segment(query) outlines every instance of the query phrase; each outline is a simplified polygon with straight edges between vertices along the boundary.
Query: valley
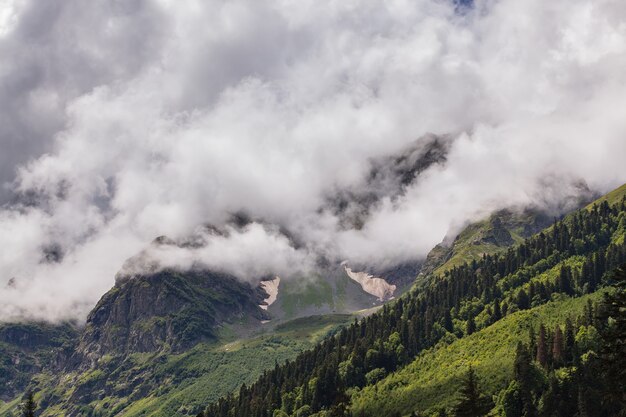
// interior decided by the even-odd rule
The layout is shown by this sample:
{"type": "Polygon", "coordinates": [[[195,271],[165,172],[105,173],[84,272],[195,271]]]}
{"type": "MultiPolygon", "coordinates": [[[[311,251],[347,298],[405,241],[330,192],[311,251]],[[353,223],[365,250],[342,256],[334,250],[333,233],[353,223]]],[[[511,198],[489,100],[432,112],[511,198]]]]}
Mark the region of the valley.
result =
{"type": "MultiPolygon", "coordinates": [[[[57,327],[46,325],[2,325],[2,354],[12,383],[4,387],[0,415],[15,413],[22,391],[33,389],[44,416],[69,415],[109,416],[152,416],[195,415],[220,398],[238,392],[242,383],[250,386],[275,364],[293,361],[322,342],[341,336],[358,319],[363,327],[377,316],[396,326],[403,322],[388,317],[390,313],[431,288],[467,267],[464,262],[478,262],[486,256],[498,257],[551,223],[539,212],[505,210],[493,214],[489,219],[469,225],[449,243],[440,245],[431,251],[412,287],[399,287],[367,272],[355,272],[343,263],[325,276],[312,277],[295,285],[278,277],[264,281],[256,288],[226,275],[200,271],[183,274],[168,270],[144,277],[120,278],[113,289],[105,295],[91,313],[84,327],[68,324],[57,327]]],[[[513,310],[492,325],[494,304],[484,304],[491,298],[468,299],[453,309],[450,328],[439,328],[422,347],[402,347],[419,353],[414,361],[402,360],[376,377],[368,377],[364,388],[347,392],[354,415],[406,414],[417,408],[429,414],[452,406],[456,385],[465,367],[471,365],[485,382],[485,389],[494,395],[508,385],[513,347],[525,338],[529,328],[536,328],[539,322],[551,325],[582,312],[589,299],[598,302],[604,289],[578,298],[558,297],[544,304],[531,296],[533,308],[520,311],[513,310]],[[471,314],[478,332],[466,336],[466,314],[471,314]]],[[[508,275],[495,280],[501,299],[515,306],[519,291],[536,292],[538,285],[545,286],[555,281],[564,265],[575,271],[584,267],[586,256],[577,255],[565,258],[546,258],[548,268],[535,266],[518,279],[508,275]]],[[[610,241],[623,248],[626,231],[621,222],[610,241]]],[[[619,204],[626,191],[625,185],[601,200],[619,204]]],[[[589,292],[580,285],[576,291],[589,292]]]]}

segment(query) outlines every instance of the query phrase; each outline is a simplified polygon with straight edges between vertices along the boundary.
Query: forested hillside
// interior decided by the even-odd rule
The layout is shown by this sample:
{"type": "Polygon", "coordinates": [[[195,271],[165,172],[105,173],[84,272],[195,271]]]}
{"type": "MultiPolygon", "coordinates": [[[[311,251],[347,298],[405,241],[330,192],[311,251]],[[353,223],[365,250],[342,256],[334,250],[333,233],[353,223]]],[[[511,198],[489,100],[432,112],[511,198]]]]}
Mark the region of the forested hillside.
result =
{"type": "MultiPolygon", "coordinates": [[[[575,358],[589,362],[592,355],[608,355],[611,348],[608,337],[595,336],[596,332],[606,335],[612,331],[616,314],[624,312],[618,309],[607,315],[605,303],[591,308],[605,312],[602,318],[579,321],[576,329],[573,323],[583,311],[588,299],[597,299],[617,267],[626,261],[626,200],[623,196],[611,205],[606,199],[588,209],[578,211],[555,223],[549,228],[502,253],[491,255],[452,268],[441,275],[430,277],[425,288],[410,293],[385,307],[378,313],[353,324],[295,359],[264,373],[252,386],[243,385],[237,395],[231,395],[209,405],[204,415],[209,416],[364,416],[436,412],[442,415],[454,412],[449,399],[425,402],[417,392],[414,401],[398,406],[392,394],[375,397],[381,379],[391,393],[401,392],[407,383],[392,383],[411,369],[417,374],[428,371],[419,365],[425,355],[463,343],[446,362],[459,360],[459,355],[481,355],[480,349],[512,338],[523,322],[542,327],[535,318],[540,317],[549,327],[566,325],[565,338],[569,347],[567,360],[551,364],[548,387],[539,382],[532,386],[512,386],[520,371],[511,369],[517,343],[538,343],[535,339],[523,341],[514,337],[503,352],[502,361],[476,361],[478,377],[490,374],[489,395],[503,396],[517,404],[507,408],[502,405],[504,400],[490,408],[495,415],[553,415],[543,400],[543,391],[549,389],[554,401],[567,401],[560,389],[565,373],[584,372],[587,365],[572,369],[575,358]],[[588,349],[581,359],[570,339],[581,332],[591,333],[588,349]],[[557,311],[567,311],[564,317],[553,315],[557,311]],[[585,297],[575,304],[567,300],[585,297]],[[483,339],[487,344],[471,344],[483,339]],[[497,368],[501,376],[493,376],[497,368]]],[[[611,401],[599,401],[602,407],[597,412],[614,413],[624,399],[613,396],[611,401]]],[[[464,371],[468,364],[461,361],[449,377],[464,371]]],[[[517,349],[519,355],[535,351],[521,344],[517,349]]],[[[609,390],[594,384],[603,399],[609,390]]],[[[436,377],[425,389],[436,392],[436,377]]],[[[586,406],[577,404],[576,413],[586,406]]]]}

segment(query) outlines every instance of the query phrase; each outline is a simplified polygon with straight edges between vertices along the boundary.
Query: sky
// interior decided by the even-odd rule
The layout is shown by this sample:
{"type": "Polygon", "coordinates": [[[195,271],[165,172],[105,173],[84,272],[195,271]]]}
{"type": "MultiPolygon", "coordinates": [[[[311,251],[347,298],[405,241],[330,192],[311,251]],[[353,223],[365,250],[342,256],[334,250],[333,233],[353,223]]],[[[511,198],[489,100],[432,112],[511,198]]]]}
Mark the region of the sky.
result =
{"type": "Polygon", "coordinates": [[[626,182],[626,5],[620,0],[478,0],[462,6],[448,0],[305,0],[231,1],[113,0],[0,0],[0,247],[0,321],[22,318],[52,320],[83,319],[96,302],[114,283],[126,260],[140,253],[166,267],[187,268],[199,264],[254,282],[268,273],[296,279],[314,271],[319,257],[374,267],[420,259],[445,236],[501,207],[561,208],[585,188],[598,195],[626,182]],[[362,227],[347,227],[328,203],[338,194],[366,188],[372,162],[426,141],[431,133],[450,139],[446,162],[432,165],[396,197],[383,196],[370,209],[362,227]],[[203,245],[151,247],[150,242],[162,235],[175,239],[198,239],[203,245]],[[232,224],[233,215],[243,213],[254,221],[239,227],[232,224]]]}

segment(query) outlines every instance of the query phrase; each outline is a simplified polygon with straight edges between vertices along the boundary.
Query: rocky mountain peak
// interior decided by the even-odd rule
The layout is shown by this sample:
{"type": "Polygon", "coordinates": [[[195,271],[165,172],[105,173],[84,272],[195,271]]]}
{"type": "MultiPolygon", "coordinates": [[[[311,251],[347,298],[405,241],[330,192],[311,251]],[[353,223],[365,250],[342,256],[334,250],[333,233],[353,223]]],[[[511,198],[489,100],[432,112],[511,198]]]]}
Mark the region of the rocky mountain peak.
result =
{"type": "Polygon", "coordinates": [[[178,351],[186,349],[199,342],[216,338],[220,326],[227,322],[241,322],[267,319],[267,314],[259,307],[265,295],[262,291],[229,275],[208,271],[191,271],[183,273],[171,270],[165,270],[156,273],[117,281],[116,285],[104,295],[88,317],[86,327],[78,349],[82,362],[92,363],[104,354],[135,352],[178,351]]]}

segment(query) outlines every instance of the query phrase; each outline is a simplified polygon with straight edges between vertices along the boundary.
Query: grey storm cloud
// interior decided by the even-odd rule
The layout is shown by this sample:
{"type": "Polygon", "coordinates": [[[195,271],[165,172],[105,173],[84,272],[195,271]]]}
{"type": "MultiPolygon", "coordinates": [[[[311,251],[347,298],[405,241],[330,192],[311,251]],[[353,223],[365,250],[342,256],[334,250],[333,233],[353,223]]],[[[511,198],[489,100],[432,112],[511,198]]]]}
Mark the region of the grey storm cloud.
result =
{"type": "Polygon", "coordinates": [[[6,184],[14,178],[16,167],[53,149],[53,137],[65,127],[67,120],[65,112],[68,103],[99,85],[115,82],[119,79],[131,77],[150,61],[158,57],[167,22],[161,9],[147,1],[110,2],[50,1],[44,2],[7,0],[0,3],[3,10],[0,15],[0,54],[2,58],[0,84],[0,136],[2,143],[0,158],[0,182],[6,185],[0,189],[0,203],[12,197],[6,184]]]}
{"type": "Polygon", "coordinates": [[[156,258],[165,266],[189,267],[198,263],[252,280],[271,273],[300,276],[315,268],[315,259],[348,260],[365,264],[389,265],[422,257],[448,233],[496,208],[536,205],[557,209],[581,191],[581,184],[599,194],[626,179],[626,72],[626,10],[619,0],[479,1],[461,11],[454,3],[441,0],[345,1],[188,1],[51,1],[5,0],[0,5],[0,175],[2,186],[0,219],[0,320],[27,316],[48,319],[82,318],[112,282],[126,260],[140,253],[156,258]],[[434,163],[402,187],[383,176],[370,191],[372,167],[411,147],[426,145],[433,132],[446,140],[445,162],[434,163]],[[331,203],[341,195],[376,196],[357,226],[346,221],[331,203]],[[203,246],[150,246],[161,234],[176,240],[197,235],[203,246]],[[235,228],[233,215],[247,215],[253,222],[235,228]],[[205,225],[215,226],[226,233],[211,234],[205,225]]]}

